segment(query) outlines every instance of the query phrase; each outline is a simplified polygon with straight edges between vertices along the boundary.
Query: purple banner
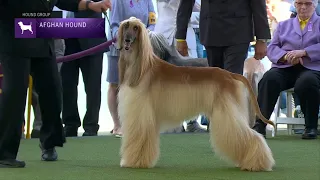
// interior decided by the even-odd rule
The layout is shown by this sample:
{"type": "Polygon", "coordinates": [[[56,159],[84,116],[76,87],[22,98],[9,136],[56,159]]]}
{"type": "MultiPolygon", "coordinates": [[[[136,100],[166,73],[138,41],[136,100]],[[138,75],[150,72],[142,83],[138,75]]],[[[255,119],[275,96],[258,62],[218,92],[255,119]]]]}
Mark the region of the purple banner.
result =
{"type": "Polygon", "coordinates": [[[15,37],[18,38],[59,38],[63,39],[72,38],[106,38],[105,27],[105,18],[15,18],[15,37]]]}

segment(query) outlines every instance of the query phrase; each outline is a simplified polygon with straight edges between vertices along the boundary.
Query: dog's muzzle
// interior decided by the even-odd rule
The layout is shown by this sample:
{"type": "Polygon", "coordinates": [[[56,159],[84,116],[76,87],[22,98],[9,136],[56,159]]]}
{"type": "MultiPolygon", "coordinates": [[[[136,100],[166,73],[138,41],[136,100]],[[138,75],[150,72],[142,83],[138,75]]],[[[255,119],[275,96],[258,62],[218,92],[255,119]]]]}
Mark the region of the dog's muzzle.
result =
{"type": "Polygon", "coordinates": [[[134,42],[135,38],[131,37],[127,37],[126,39],[125,37],[124,44],[124,48],[125,50],[129,50],[131,46],[132,43],[134,42]]]}

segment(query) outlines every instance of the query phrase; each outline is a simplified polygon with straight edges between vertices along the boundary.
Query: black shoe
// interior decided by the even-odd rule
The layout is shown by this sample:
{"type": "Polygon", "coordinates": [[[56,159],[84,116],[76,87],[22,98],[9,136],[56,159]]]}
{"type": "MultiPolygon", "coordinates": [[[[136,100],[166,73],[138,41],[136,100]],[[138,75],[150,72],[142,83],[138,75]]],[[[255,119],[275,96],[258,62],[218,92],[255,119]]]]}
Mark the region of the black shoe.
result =
{"type": "Polygon", "coordinates": [[[65,136],[68,137],[77,137],[78,135],[78,128],[71,127],[67,127],[67,125],[64,129],[65,133],[65,136]]]}
{"type": "Polygon", "coordinates": [[[258,122],[256,122],[252,129],[253,129],[264,136],[265,139],[266,137],[266,128],[265,124],[258,122]]]}
{"type": "Polygon", "coordinates": [[[84,132],[82,136],[97,136],[97,132],[84,132]]]}
{"type": "Polygon", "coordinates": [[[24,168],[26,164],[25,163],[24,161],[20,161],[13,159],[8,159],[6,160],[0,160],[0,168],[24,168]]]}
{"type": "Polygon", "coordinates": [[[302,135],[302,139],[316,139],[317,137],[317,129],[313,128],[314,129],[307,129],[309,128],[305,129],[304,133],[302,135]]]}
{"type": "Polygon", "coordinates": [[[58,155],[55,149],[56,148],[44,149],[41,144],[39,145],[42,151],[41,160],[44,161],[56,161],[58,159],[58,155]]]}
{"type": "Polygon", "coordinates": [[[207,132],[207,130],[203,129],[196,120],[192,121],[191,120],[188,124],[187,122],[187,126],[186,131],[191,132],[207,132]]]}
{"type": "Polygon", "coordinates": [[[40,130],[33,129],[31,133],[31,138],[40,138],[40,130]]]}

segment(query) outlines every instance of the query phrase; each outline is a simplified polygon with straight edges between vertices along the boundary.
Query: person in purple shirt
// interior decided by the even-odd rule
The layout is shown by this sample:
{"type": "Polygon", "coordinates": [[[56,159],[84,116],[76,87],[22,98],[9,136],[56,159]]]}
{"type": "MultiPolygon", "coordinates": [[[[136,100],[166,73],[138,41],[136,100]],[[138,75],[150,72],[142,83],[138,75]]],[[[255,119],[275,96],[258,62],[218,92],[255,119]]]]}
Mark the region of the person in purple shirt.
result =
{"type": "MultiPolygon", "coordinates": [[[[288,2],[292,3],[290,7],[290,10],[292,13],[291,17],[295,17],[296,15],[296,10],[294,4],[294,0],[291,0],[288,2]]],[[[319,15],[320,17],[320,0],[318,0],[318,4],[315,11],[316,11],[317,15],[319,15]]]]}
{"type": "MultiPolygon", "coordinates": [[[[295,0],[295,7],[297,11],[297,17],[289,19],[279,23],[272,40],[267,49],[267,55],[272,63],[272,67],[269,71],[265,73],[259,84],[258,91],[258,102],[262,113],[266,118],[270,118],[277,100],[280,92],[294,87],[294,91],[297,95],[300,101],[302,111],[305,116],[305,129],[301,139],[313,139],[317,138],[318,117],[320,98],[320,21],[320,17],[316,14],[315,9],[318,4],[318,0],[295,0]]],[[[265,136],[266,134],[266,125],[259,118],[253,128],[253,129],[265,136]]]]}
{"type": "MultiPolygon", "coordinates": [[[[156,16],[152,0],[112,0],[112,9],[109,16],[110,18],[110,31],[108,35],[110,39],[117,37],[118,29],[121,21],[125,20],[133,16],[139,19],[146,25],[147,29],[153,31],[155,26],[156,16]]],[[[109,83],[108,96],[108,107],[114,123],[114,127],[111,133],[117,136],[122,136],[120,122],[118,118],[117,98],[118,90],[118,67],[119,51],[116,49],[117,45],[111,45],[108,54],[108,61],[107,82],[109,83]]]]}

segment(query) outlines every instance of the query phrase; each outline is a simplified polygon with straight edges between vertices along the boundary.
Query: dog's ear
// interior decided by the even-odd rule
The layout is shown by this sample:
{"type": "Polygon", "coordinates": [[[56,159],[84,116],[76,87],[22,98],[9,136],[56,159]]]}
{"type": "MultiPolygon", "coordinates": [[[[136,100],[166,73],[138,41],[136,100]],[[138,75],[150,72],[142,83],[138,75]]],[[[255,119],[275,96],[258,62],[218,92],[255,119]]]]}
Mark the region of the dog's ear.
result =
{"type": "Polygon", "coordinates": [[[128,80],[128,84],[130,87],[134,87],[138,85],[139,85],[140,82],[142,77],[143,77],[144,73],[142,70],[143,66],[142,68],[143,63],[141,63],[143,58],[139,57],[133,64],[132,62],[132,67],[130,69],[131,73],[129,73],[128,80]]]}
{"type": "MultiPolygon", "coordinates": [[[[130,22],[132,22],[137,23],[135,24],[139,26],[139,32],[135,41],[136,45],[134,49],[135,53],[131,53],[133,54],[137,54],[139,55],[129,62],[123,58],[125,57],[120,53],[118,68],[119,72],[119,78],[120,84],[125,82],[126,81],[130,87],[134,87],[138,85],[145,74],[151,67],[153,58],[153,51],[147,30],[143,23],[134,20],[130,22]],[[128,71],[126,76],[125,77],[126,71],[128,71]],[[130,65],[128,64],[126,63],[130,63],[130,65]]],[[[122,42],[123,40],[123,30],[125,22],[120,27],[118,32],[118,42],[122,42]]]]}
{"type": "Polygon", "coordinates": [[[126,67],[127,69],[127,64],[124,58],[123,59],[123,55],[120,53],[118,64],[118,71],[119,81],[119,85],[120,85],[124,82],[124,78],[126,67]]]}
{"type": "Polygon", "coordinates": [[[138,51],[138,58],[133,62],[132,63],[132,67],[129,79],[129,85],[132,86],[136,86],[138,85],[145,74],[151,68],[153,60],[153,51],[148,32],[145,26],[142,22],[137,21],[133,21],[139,26],[139,31],[138,36],[136,40],[138,44],[137,45],[136,51],[138,51]]]}
{"type": "Polygon", "coordinates": [[[121,21],[119,28],[118,27],[117,38],[117,48],[121,50],[122,49],[123,35],[123,24],[121,21]]]}
{"type": "Polygon", "coordinates": [[[126,79],[128,86],[133,87],[134,87],[138,85],[140,81],[142,76],[141,73],[141,67],[140,60],[138,60],[132,63],[132,66],[128,69],[128,63],[124,58],[124,56],[121,52],[120,55],[118,65],[119,81],[119,85],[123,84],[126,79]],[[130,71],[125,78],[126,70],[128,70],[130,71]]]}

